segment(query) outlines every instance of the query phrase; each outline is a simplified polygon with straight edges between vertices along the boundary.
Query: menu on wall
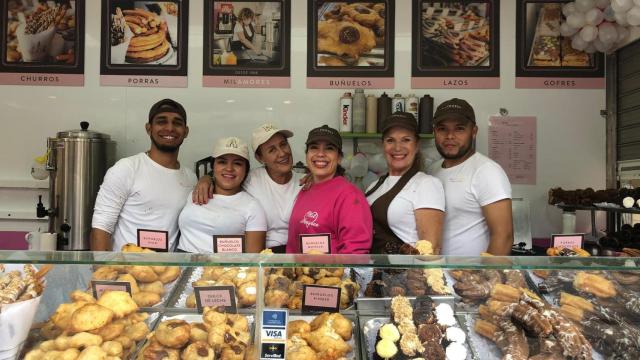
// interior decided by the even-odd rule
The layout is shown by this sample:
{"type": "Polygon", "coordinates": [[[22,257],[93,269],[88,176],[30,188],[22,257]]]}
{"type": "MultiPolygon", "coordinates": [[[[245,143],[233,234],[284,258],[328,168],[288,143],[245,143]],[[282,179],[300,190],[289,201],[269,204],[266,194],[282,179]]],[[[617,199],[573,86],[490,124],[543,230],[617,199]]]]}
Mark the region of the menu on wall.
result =
{"type": "Polygon", "coordinates": [[[502,166],[509,178],[511,184],[519,184],[536,185],[536,163],[537,159],[536,152],[536,117],[490,117],[489,122],[489,157],[502,166]]]}
{"type": "Polygon", "coordinates": [[[6,0],[1,2],[2,12],[0,19],[0,28],[2,32],[2,58],[0,64],[0,84],[7,85],[67,86],[84,86],[84,58],[85,4],[84,0],[58,0],[42,2],[15,0],[6,0]]]}
{"type": "Polygon", "coordinates": [[[605,87],[604,72],[604,58],[602,54],[591,54],[573,49],[571,45],[571,38],[560,36],[560,25],[563,20],[562,5],[570,1],[525,0],[517,2],[516,41],[516,88],[569,89],[601,89],[605,87]]]}
{"type": "Polygon", "coordinates": [[[187,87],[188,13],[188,1],[182,0],[162,1],[102,0],[100,84],[104,86],[159,87],[187,87]]]}
{"type": "Polygon", "coordinates": [[[206,0],[204,16],[203,71],[203,87],[258,88],[290,88],[290,48],[291,4],[290,0],[268,1],[230,1],[206,0]]]}
{"type": "Polygon", "coordinates": [[[457,1],[437,1],[413,0],[412,53],[412,88],[478,89],[483,88],[500,88],[499,51],[499,0],[457,1]]]}
{"type": "Polygon", "coordinates": [[[331,88],[336,89],[351,88],[365,88],[369,89],[394,87],[394,68],[395,0],[377,0],[358,2],[308,0],[307,61],[307,88],[331,88]]]}

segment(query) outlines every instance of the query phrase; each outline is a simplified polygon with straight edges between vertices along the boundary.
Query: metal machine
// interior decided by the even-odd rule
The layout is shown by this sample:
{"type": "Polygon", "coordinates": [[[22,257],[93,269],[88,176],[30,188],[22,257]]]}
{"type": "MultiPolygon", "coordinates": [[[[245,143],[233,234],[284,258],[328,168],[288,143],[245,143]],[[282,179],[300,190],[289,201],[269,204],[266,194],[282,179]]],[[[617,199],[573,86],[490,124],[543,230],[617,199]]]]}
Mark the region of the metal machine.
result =
{"type": "Polygon", "coordinates": [[[50,209],[46,209],[40,199],[37,205],[37,217],[42,218],[49,215],[49,232],[58,234],[58,250],[89,250],[90,246],[89,240],[94,204],[100,186],[107,169],[112,166],[115,160],[116,144],[109,135],[88,130],[89,122],[80,122],[81,129],[58,132],[56,137],[48,138],[47,142],[48,152],[48,158],[46,167],[50,174],[49,199],[50,209]]]}

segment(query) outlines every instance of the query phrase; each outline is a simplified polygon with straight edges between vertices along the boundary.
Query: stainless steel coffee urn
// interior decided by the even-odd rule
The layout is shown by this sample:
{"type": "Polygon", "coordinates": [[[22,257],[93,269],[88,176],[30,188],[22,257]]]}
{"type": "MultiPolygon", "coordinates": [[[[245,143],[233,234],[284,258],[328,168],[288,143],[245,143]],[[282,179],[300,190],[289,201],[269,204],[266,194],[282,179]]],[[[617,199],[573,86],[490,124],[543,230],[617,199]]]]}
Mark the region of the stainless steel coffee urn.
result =
{"type": "Polygon", "coordinates": [[[47,169],[50,173],[49,199],[50,209],[45,209],[40,200],[37,206],[37,217],[49,216],[49,232],[58,233],[58,250],[89,250],[90,246],[89,240],[94,204],[100,186],[107,169],[112,166],[115,160],[116,144],[109,135],[88,130],[89,122],[80,122],[81,129],[58,132],[56,137],[47,139],[48,153],[47,169]]]}

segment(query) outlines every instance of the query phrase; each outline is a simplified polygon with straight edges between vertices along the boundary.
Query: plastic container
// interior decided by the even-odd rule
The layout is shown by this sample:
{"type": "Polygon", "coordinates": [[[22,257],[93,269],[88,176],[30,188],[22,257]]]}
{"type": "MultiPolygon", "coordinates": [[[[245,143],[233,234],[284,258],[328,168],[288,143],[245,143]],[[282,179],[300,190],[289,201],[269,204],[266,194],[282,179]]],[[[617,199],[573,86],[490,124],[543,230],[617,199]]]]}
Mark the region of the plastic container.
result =
{"type": "Polygon", "coordinates": [[[355,133],[364,133],[366,130],[365,114],[366,110],[366,101],[363,89],[356,89],[353,99],[353,112],[352,119],[353,123],[352,130],[355,133]]]}

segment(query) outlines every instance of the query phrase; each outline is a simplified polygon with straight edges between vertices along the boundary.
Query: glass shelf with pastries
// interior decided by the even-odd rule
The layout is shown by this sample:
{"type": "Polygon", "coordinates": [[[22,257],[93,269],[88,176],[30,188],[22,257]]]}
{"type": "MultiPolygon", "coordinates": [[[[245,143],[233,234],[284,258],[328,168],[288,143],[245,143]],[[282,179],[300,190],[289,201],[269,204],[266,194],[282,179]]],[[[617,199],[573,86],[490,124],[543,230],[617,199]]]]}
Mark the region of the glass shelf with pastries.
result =
{"type": "MultiPolygon", "coordinates": [[[[260,315],[265,308],[284,308],[290,311],[289,351],[323,358],[376,359],[403,355],[412,358],[458,358],[497,359],[510,354],[587,358],[611,357],[631,358],[639,352],[640,280],[636,258],[572,257],[461,257],[422,255],[324,255],[136,253],[72,252],[5,252],[0,252],[0,261],[6,268],[0,275],[0,300],[9,295],[3,279],[15,268],[34,265],[37,269],[22,272],[23,284],[35,280],[43,283],[27,348],[32,351],[32,358],[40,358],[49,352],[83,353],[91,351],[129,359],[146,350],[147,355],[164,351],[176,355],[199,350],[214,353],[221,359],[254,358],[260,332],[252,333],[261,323],[260,315]],[[208,309],[202,314],[186,305],[194,286],[233,286],[239,315],[208,309]],[[301,313],[303,284],[339,288],[340,315],[309,315],[301,313]],[[91,279],[129,282],[132,295],[120,294],[111,300],[95,299],[89,290],[91,279]]],[[[0,316],[12,316],[3,307],[0,316]]],[[[5,335],[0,324],[0,338],[5,335]]]]}

